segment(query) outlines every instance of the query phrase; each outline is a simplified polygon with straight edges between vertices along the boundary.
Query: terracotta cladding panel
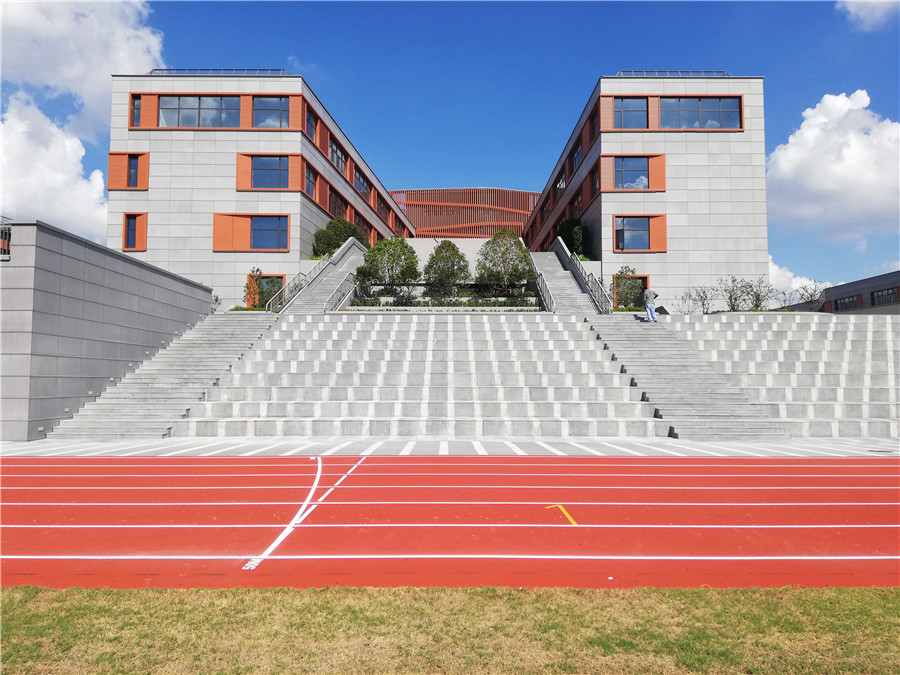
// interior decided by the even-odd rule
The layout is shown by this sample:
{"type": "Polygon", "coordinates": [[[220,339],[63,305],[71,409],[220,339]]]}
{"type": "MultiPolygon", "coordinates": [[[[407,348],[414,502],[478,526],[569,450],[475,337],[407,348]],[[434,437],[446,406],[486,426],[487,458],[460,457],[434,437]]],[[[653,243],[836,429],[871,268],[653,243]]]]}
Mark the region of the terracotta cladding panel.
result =
{"type": "Polygon", "coordinates": [[[125,189],[127,187],[128,157],[128,153],[109,153],[108,172],[108,181],[107,190],[125,189]]]}
{"type": "Polygon", "coordinates": [[[158,125],[159,95],[141,94],[141,111],[140,128],[156,128],[158,125]]]}
{"type": "Polygon", "coordinates": [[[253,127],[252,121],[253,117],[253,95],[241,95],[240,108],[240,128],[249,129],[253,127]]]}
{"type": "Polygon", "coordinates": [[[599,99],[600,121],[600,128],[605,129],[610,129],[614,127],[614,97],[610,96],[604,96],[599,99]]]}
{"type": "Polygon", "coordinates": [[[652,96],[648,98],[648,129],[660,129],[660,96],[652,96]]]}
{"type": "Polygon", "coordinates": [[[289,98],[289,129],[302,129],[304,126],[303,103],[302,96],[294,95],[289,98]]]}
{"type": "Polygon", "coordinates": [[[252,158],[249,154],[238,153],[236,161],[236,190],[250,190],[252,186],[252,158]]]}
{"type": "Polygon", "coordinates": [[[303,161],[300,155],[292,154],[288,160],[289,165],[288,174],[288,189],[292,191],[303,191],[304,174],[303,161]]]}
{"type": "Polygon", "coordinates": [[[600,160],[600,187],[601,191],[610,191],[615,189],[615,180],[614,169],[615,165],[613,156],[603,156],[600,160]]]}

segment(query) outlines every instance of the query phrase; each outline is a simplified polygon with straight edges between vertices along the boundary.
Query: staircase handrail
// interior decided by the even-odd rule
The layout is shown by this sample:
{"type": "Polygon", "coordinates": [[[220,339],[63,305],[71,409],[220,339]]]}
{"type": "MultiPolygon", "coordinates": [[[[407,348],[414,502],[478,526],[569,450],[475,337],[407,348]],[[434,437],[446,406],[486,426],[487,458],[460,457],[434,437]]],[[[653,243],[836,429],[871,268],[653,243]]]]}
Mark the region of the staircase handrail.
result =
{"type": "Polygon", "coordinates": [[[333,311],[342,305],[349,295],[355,294],[357,290],[356,277],[354,272],[348,272],[342,281],[329,297],[325,303],[323,312],[333,311]]]}
{"type": "Polygon", "coordinates": [[[561,249],[554,251],[563,257],[566,262],[570,262],[573,274],[580,283],[587,291],[592,303],[600,314],[610,314],[613,310],[613,303],[609,294],[602,284],[593,273],[586,273],[581,261],[575,253],[570,253],[562,237],[557,237],[551,245],[549,250],[561,249]]]}
{"type": "Polygon", "coordinates": [[[538,271],[530,251],[528,257],[532,269],[535,275],[535,283],[541,303],[546,310],[552,313],[556,312],[555,302],[553,299],[542,273],[538,271]]]}
{"type": "Polygon", "coordinates": [[[331,259],[331,254],[325,254],[308,273],[298,273],[273,296],[266,305],[266,312],[281,312],[301,290],[309,284],[325,267],[331,259]]]}

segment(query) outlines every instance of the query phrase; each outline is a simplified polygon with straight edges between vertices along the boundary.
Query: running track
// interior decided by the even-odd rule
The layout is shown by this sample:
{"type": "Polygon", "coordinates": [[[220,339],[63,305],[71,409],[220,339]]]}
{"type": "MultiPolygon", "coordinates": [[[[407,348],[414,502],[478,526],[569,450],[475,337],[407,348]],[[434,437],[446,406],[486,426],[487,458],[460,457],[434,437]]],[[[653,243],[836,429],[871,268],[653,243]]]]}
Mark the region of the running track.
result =
{"type": "Polygon", "coordinates": [[[198,587],[445,586],[712,587],[771,586],[896,586],[900,580],[900,477],[897,458],[731,458],[399,457],[322,456],[238,458],[5,458],[1,460],[0,584],[4,586],[198,587]]]}

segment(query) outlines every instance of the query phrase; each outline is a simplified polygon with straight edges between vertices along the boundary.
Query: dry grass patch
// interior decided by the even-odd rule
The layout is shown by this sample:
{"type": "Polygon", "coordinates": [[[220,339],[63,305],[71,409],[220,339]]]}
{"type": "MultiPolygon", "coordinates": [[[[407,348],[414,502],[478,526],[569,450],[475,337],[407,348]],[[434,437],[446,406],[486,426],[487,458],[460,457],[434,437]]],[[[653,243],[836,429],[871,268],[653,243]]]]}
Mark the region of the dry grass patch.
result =
{"type": "Polygon", "coordinates": [[[167,590],[43,589],[23,587],[2,589],[2,660],[4,673],[224,673],[597,673],[896,673],[900,657],[900,591],[896,589],[642,589],[611,591],[567,589],[373,589],[167,590]]]}

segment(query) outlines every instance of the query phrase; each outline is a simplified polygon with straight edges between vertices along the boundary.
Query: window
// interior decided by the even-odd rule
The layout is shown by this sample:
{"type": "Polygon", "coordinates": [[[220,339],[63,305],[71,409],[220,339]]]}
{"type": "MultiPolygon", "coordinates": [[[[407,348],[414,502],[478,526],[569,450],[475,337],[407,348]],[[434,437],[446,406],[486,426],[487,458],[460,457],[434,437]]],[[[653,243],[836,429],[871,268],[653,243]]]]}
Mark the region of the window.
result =
{"type": "Polygon", "coordinates": [[[846,311],[856,309],[857,305],[857,299],[854,295],[853,297],[839,299],[835,301],[834,306],[834,312],[846,311]]]}
{"type": "Polygon", "coordinates": [[[358,170],[354,170],[354,185],[357,191],[366,198],[367,202],[369,200],[372,188],[371,184],[358,170]]]}
{"type": "Polygon", "coordinates": [[[253,128],[285,128],[289,127],[289,97],[278,97],[256,96],[253,99],[253,128]]]}
{"type": "Polygon", "coordinates": [[[131,116],[130,125],[133,127],[139,127],[141,120],[141,95],[132,95],[131,100],[131,116]]]}
{"type": "Polygon", "coordinates": [[[347,213],[348,203],[334,188],[329,187],[329,212],[334,217],[346,218],[347,213]]]}
{"type": "Polygon", "coordinates": [[[332,137],[329,141],[329,154],[331,163],[343,174],[346,171],[347,155],[343,149],[332,137]]]}
{"type": "Polygon", "coordinates": [[[555,185],[554,190],[554,202],[558,201],[558,200],[564,191],[566,187],[566,175],[564,170],[560,174],[555,185]]]}
{"type": "Polygon", "coordinates": [[[128,162],[127,187],[131,188],[135,188],[139,186],[139,168],[140,156],[136,154],[128,154],[128,162]]]}
{"type": "Polygon", "coordinates": [[[289,185],[288,181],[289,171],[289,160],[287,156],[252,156],[251,187],[255,189],[287,189],[289,185]]]}
{"type": "Polygon", "coordinates": [[[646,98],[614,98],[614,127],[618,129],[644,129],[648,128],[648,106],[646,98]]]}
{"type": "Polygon", "coordinates": [[[591,197],[595,196],[599,193],[600,187],[599,168],[595,167],[590,174],[590,183],[591,197]]]}
{"type": "Polygon", "coordinates": [[[306,133],[315,143],[318,139],[318,131],[319,117],[308,107],[306,115],[306,133]]]}
{"type": "Polygon", "coordinates": [[[580,189],[576,196],[570,204],[570,208],[571,218],[576,219],[580,218],[582,213],[582,195],[580,189]]]}
{"type": "Polygon", "coordinates": [[[379,193],[376,202],[376,208],[377,212],[381,218],[385,223],[389,223],[390,214],[390,210],[386,202],[379,193]]]}
{"type": "Polygon", "coordinates": [[[123,230],[122,251],[146,251],[147,229],[147,213],[126,213],[123,217],[123,230]]]}
{"type": "Polygon", "coordinates": [[[650,185],[649,176],[649,157],[616,157],[614,165],[615,167],[615,189],[630,190],[648,190],[650,185]]]}
{"type": "Polygon", "coordinates": [[[660,127],[666,129],[740,129],[741,125],[740,98],[736,97],[720,98],[698,98],[660,98],[660,127]]]}
{"type": "Polygon", "coordinates": [[[214,128],[235,128],[240,127],[240,97],[234,96],[206,97],[192,96],[159,96],[159,127],[214,128]]]}
{"type": "Polygon", "coordinates": [[[579,142],[575,147],[572,152],[570,156],[570,174],[574,174],[574,173],[580,164],[582,160],[582,144],[579,142]]]}
{"type": "Polygon", "coordinates": [[[541,220],[541,224],[546,223],[549,215],[550,209],[550,203],[549,199],[544,202],[541,208],[540,214],[541,220]]]}
{"type": "Polygon", "coordinates": [[[650,246],[650,217],[615,217],[615,248],[620,251],[625,250],[649,250],[650,246]]]}
{"type": "Polygon", "coordinates": [[[358,226],[365,235],[368,240],[369,235],[372,229],[371,225],[357,210],[354,215],[354,224],[358,226]]]}
{"type": "Polygon", "coordinates": [[[878,306],[897,303],[898,301],[898,288],[892,288],[872,292],[872,306],[878,306]]]}
{"type": "Polygon", "coordinates": [[[288,231],[288,216],[251,216],[250,221],[250,250],[270,250],[287,249],[288,231]]]}
{"type": "Polygon", "coordinates": [[[125,214],[124,248],[129,249],[133,249],[136,247],[137,229],[137,214],[125,214]]]}
{"type": "Polygon", "coordinates": [[[316,200],[318,175],[313,168],[307,165],[305,179],[305,188],[304,190],[307,195],[314,200],[316,200]]]}
{"type": "Polygon", "coordinates": [[[589,118],[589,125],[590,141],[593,142],[596,138],[599,132],[599,120],[598,116],[595,111],[589,118]]]}

